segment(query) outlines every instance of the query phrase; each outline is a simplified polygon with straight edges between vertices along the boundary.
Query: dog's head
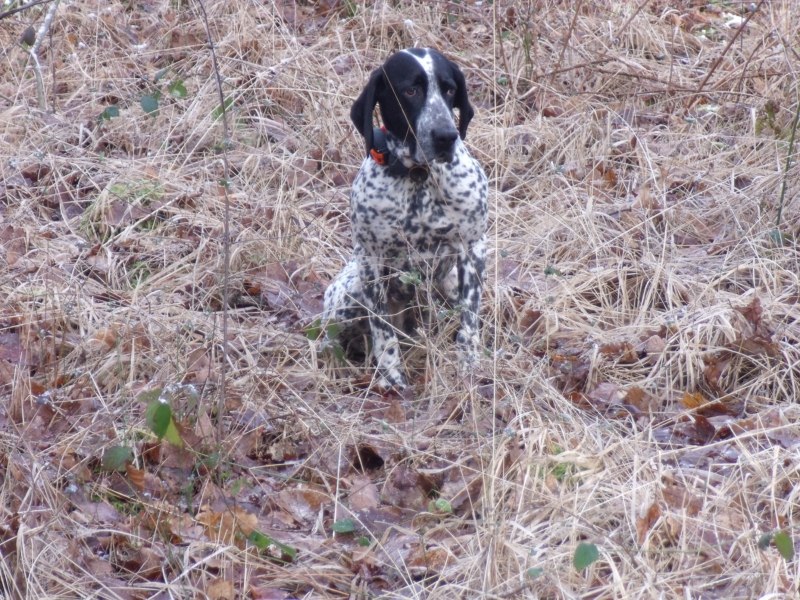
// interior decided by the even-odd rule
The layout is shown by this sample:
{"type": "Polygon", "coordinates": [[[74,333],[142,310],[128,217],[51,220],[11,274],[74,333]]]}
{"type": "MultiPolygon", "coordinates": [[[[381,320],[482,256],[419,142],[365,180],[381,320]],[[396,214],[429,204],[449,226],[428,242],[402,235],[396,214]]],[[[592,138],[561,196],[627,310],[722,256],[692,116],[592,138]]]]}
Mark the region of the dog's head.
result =
{"type": "Polygon", "coordinates": [[[402,143],[406,158],[417,164],[452,161],[458,136],[463,140],[474,111],[468,100],[465,78],[459,67],[436,50],[415,48],[398,52],[389,57],[384,64],[372,73],[367,84],[351,109],[351,119],[365,140],[367,153],[373,148],[373,113],[375,106],[379,104],[383,124],[389,133],[402,143]],[[458,128],[452,114],[455,107],[459,112],[458,128]]]}

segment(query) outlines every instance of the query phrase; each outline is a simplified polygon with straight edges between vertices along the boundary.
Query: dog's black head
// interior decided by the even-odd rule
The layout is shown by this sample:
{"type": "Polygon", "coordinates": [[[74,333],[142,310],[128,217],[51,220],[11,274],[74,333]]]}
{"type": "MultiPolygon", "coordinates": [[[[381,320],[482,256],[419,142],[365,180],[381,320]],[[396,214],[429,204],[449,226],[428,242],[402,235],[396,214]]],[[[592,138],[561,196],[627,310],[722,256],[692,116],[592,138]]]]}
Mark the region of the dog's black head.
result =
{"type": "Polygon", "coordinates": [[[436,50],[415,48],[398,52],[387,59],[385,63],[371,74],[369,81],[351,109],[351,119],[365,140],[367,153],[373,148],[373,110],[379,104],[384,128],[407,147],[409,160],[418,164],[434,162],[450,162],[453,158],[457,137],[464,139],[474,111],[468,100],[464,76],[459,67],[436,50]],[[457,130],[452,112],[455,107],[459,112],[459,121],[457,130]]]}

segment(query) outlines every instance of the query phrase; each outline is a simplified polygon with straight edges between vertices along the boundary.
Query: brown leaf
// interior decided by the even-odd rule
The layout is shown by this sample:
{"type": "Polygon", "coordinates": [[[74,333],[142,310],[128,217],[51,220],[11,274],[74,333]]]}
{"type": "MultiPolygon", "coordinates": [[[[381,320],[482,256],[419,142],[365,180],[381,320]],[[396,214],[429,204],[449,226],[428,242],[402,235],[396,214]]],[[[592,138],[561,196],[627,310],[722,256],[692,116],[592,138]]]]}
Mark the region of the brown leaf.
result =
{"type": "Polygon", "coordinates": [[[233,583],[232,582],[221,578],[218,578],[210,582],[206,590],[206,595],[209,600],[234,600],[236,596],[233,583]]]}
{"type": "Polygon", "coordinates": [[[690,409],[695,409],[700,407],[707,403],[708,401],[702,393],[696,392],[695,393],[685,392],[681,399],[681,403],[685,408],[690,409]]]}
{"type": "Polygon", "coordinates": [[[704,361],[706,365],[703,374],[709,386],[714,392],[718,393],[722,392],[720,383],[720,379],[725,375],[730,363],[730,358],[723,359],[718,357],[705,357],[704,361]]]}
{"type": "Polygon", "coordinates": [[[209,540],[225,544],[234,544],[240,548],[244,548],[246,538],[254,531],[258,523],[257,516],[237,507],[221,512],[203,511],[198,514],[196,519],[205,529],[206,536],[209,540]]]}
{"type": "Polygon", "coordinates": [[[322,491],[311,488],[299,489],[285,489],[280,492],[275,500],[276,504],[286,512],[291,515],[298,524],[306,525],[316,520],[323,505],[329,503],[330,499],[327,493],[322,491]]]}
{"type": "Polygon", "coordinates": [[[637,362],[639,358],[635,347],[630,342],[619,342],[615,343],[608,343],[600,346],[600,352],[607,357],[615,360],[622,364],[631,364],[637,362]]]}
{"type": "Polygon", "coordinates": [[[643,517],[637,518],[636,523],[637,538],[639,545],[643,544],[649,531],[661,516],[661,509],[657,503],[653,502],[648,508],[643,517]]]}
{"type": "Polygon", "coordinates": [[[650,414],[653,410],[657,408],[657,399],[642,388],[638,386],[631,386],[626,392],[622,403],[645,415],[650,414]]]}
{"type": "Polygon", "coordinates": [[[695,516],[699,513],[703,506],[703,499],[696,496],[686,489],[684,485],[668,476],[664,476],[663,485],[661,492],[662,497],[668,507],[674,510],[685,510],[689,516],[695,516]]]}
{"type": "Polygon", "coordinates": [[[348,506],[351,511],[360,511],[365,509],[376,508],[379,504],[379,492],[377,487],[367,475],[356,475],[352,480],[348,497],[348,506]]]}
{"type": "Polygon", "coordinates": [[[206,348],[196,348],[188,353],[187,362],[187,369],[184,380],[187,382],[193,382],[199,384],[204,384],[214,376],[213,367],[209,353],[206,348]]]}
{"type": "Polygon", "coordinates": [[[384,502],[399,507],[417,510],[422,510],[427,506],[429,488],[419,473],[405,465],[398,465],[388,476],[381,493],[381,498],[384,502]]]}
{"type": "Polygon", "coordinates": [[[388,406],[384,414],[384,419],[389,423],[397,424],[406,422],[407,418],[405,404],[401,397],[394,395],[388,398],[388,406]]]}
{"type": "Polygon", "coordinates": [[[762,324],[763,308],[760,300],[758,296],[754,296],[751,302],[746,306],[742,308],[738,307],[734,308],[743,315],[752,326],[756,329],[762,324]]]}
{"type": "Polygon", "coordinates": [[[129,463],[125,465],[126,474],[129,481],[133,484],[135,488],[142,492],[145,490],[145,471],[134,467],[129,463]]]}

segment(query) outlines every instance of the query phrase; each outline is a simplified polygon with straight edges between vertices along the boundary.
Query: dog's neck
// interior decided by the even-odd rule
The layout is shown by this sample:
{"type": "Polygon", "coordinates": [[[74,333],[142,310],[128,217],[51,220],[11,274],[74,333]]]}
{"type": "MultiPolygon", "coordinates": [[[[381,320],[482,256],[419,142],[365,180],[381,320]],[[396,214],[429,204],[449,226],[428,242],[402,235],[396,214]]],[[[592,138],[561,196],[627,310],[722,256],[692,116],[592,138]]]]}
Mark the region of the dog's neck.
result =
{"type": "Polygon", "coordinates": [[[387,168],[389,174],[394,177],[407,177],[416,182],[423,182],[428,179],[429,169],[428,164],[420,164],[411,159],[412,151],[409,145],[403,142],[391,133],[383,129],[375,128],[373,132],[373,147],[370,151],[371,157],[379,164],[387,168]]]}

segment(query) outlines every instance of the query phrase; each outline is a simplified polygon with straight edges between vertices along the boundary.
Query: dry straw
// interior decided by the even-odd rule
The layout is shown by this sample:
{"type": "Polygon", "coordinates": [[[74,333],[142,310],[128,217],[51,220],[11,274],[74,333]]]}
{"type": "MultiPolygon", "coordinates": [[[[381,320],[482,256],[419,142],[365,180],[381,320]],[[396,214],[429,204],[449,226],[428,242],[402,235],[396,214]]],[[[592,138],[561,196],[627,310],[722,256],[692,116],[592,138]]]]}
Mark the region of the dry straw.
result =
{"type": "Polygon", "coordinates": [[[47,109],[39,109],[36,71],[18,36],[47,15],[46,3],[0,19],[0,596],[35,598],[350,597],[441,598],[788,598],[797,595],[798,563],[759,541],[761,534],[783,529],[798,540],[798,396],[800,392],[799,174],[791,135],[798,112],[797,4],[788,0],[758,3],[579,2],[287,3],[207,0],[208,29],[195,2],[61,2],[37,51],[47,109]],[[379,395],[365,387],[371,374],[362,363],[341,361],[305,332],[320,312],[322,290],[349,254],[348,191],[363,151],[346,115],[372,68],[393,50],[413,45],[438,47],[464,67],[477,113],[466,139],[491,181],[491,256],[484,311],[485,358],[469,380],[457,375],[448,313],[435,307],[404,355],[415,390],[405,399],[379,395]],[[165,389],[190,451],[157,445],[146,425],[141,392],[165,389]],[[253,528],[299,550],[292,563],[243,540],[253,528]],[[207,30],[213,39],[230,118],[230,145],[224,138],[207,30]],[[103,467],[103,452],[123,444],[135,453],[124,474],[103,467]],[[598,561],[578,572],[571,562],[580,541],[598,548],[598,561]],[[158,114],[146,115],[141,100],[158,92],[158,114]],[[226,226],[231,240],[229,276],[224,274],[226,226]],[[222,310],[227,314],[227,350],[223,353],[222,310]]]}

